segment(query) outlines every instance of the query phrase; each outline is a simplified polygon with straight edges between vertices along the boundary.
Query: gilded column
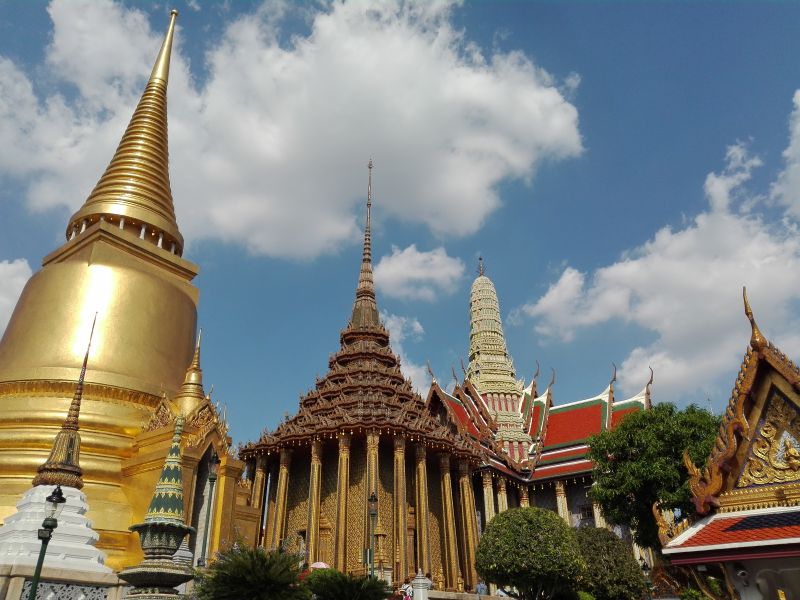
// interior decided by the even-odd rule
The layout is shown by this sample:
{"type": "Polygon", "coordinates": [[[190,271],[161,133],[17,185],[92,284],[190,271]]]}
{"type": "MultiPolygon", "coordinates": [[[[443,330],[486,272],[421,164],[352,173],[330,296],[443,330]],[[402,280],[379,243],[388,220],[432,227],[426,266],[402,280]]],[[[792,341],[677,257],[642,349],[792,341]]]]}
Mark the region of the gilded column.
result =
{"type": "Polygon", "coordinates": [[[288,491],[289,471],[291,461],[292,449],[281,448],[280,453],[280,462],[276,495],[276,506],[271,545],[272,548],[279,548],[283,540],[286,516],[288,491]]]}
{"type": "Polygon", "coordinates": [[[529,490],[527,485],[522,485],[519,489],[520,507],[530,507],[529,496],[529,490]]]}
{"type": "Polygon", "coordinates": [[[596,527],[603,528],[607,528],[608,525],[602,513],[601,507],[595,502],[593,502],[592,505],[594,519],[596,527]]]}
{"type": "Polygon", "coordinates": [[[460,576],[458,561],[452,488],[450,469],[450,455],[442,452],[439,456],[440,462],[440,471],[443,517],[444,540],[445,544],[444,568],[446,575],[446,585],[448,589],[456,589],[457,581],[460,576]]]}
{"type": "Polygon", "coordinates": [[[394,492],[393,496],[395,504],[394,511],[395,515],[394,520],[395,541],[396,569],[394,576],[395,581],[402,582],[409,573],[406,562],[407,534],[407,507],[405,469],[405,455],[406,439],[397,435],[394,439],[394,492]]]}
{"type": "Polygon", "coordinates": [[[347,526],[347,510],[348,504],[350,448],[351,438],[350,434],[340,434],[339,439],[337,494],[337,505],[335,535],[335,568],[342,572],[346,572],[347,566],[346,544],[347,526]]]}
{"type": "Polygon", "coordinates": [[[472,589],[477,583],[477,574],[475,570],[475,554],[478,540],[477,517],[474,496],[471,479],[471,471],[469,463],[465,458],[459,461],[459,483],[461,499],[463,534],[465,550],[465,572],[467,585],[472,589]]]}
{"type": "Polygon", "coordinates": [[[422,570],[424,574],[431,573],[430,535],[429,528],[429,520],[428,487],[426,464],[426,447],[421,444],[416,444],[415,450],[416,494],[416,507],[415,514],[418,563],[415,567],[422,570]]]}
{"type": "MultiPolygon", "coordinates": [[[[373,492],[377,494],[378,488],[378,453],[380,436],[377,430],[373,430],[367,433],[366,448],[366,465],[367,483],[365,491],[363,519],[364,517],[364,542],[361,548],[369,548],[371,542],[370,537],[370,528],[371,526],[369,516],[368,499],[373,492]]],[[[377,553],[377,539],[376,541],[376,555],[377,553]]]]}
{"type": "Polygon", "coordinates": [[[264,495],[264,490],[266,482],[265,470],[266,456],[260,455],[256,458],[255,467],[255,473],[251,493],[250,505],[254,508],[259,509],[262,507],[264,495]]]}
{"type": "Polygon", "coordinates": [[[319,533],[320,504],[321,488],[321,463],[322,443],[319,439],[315,439],[311,445],[311,457],[309,487],[309,499],[306,548],[307,554],[306,560],[310,564],[318,560],[319,533]]]}
{"type": "Polygon", "coordinates": [[[482,476],[484,501],[485,523],[488,524],[494,516],[494,493],[493,489],[492,476],[489,471],[483,471],[482,476]]]}
{"type": "Polygon", "coordinates": [[[274,550],[273,541],[273,535],[275,527],[276,496],[278,473],[278,462],[273,460],[270,467],[269,486],[269,490],[266,508],[266,530],[261,545],[274,550]]]}
{"type": "Polygon", "coordinates": [[[506,481],[504,477],[498,477],[498,490],[497,494],[498,504],[498,513],[505,512],[508,508],[508,501],[507,492],[506,481]]]}
{"type": "Polygon", "coordinates": [[[572,525],[567,501],[565,485],[563,481],[559,480],[555,482],[556,500],[558,513],[565,521],[568,525],[572,525]]]}

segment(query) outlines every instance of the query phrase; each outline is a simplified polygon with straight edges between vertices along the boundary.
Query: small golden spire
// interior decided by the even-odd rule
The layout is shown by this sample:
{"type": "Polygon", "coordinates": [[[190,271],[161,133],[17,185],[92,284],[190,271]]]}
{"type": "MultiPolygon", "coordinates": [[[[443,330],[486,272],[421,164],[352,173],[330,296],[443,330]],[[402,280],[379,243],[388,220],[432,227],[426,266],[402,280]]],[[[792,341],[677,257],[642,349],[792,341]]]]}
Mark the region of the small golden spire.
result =
{"type": "Polygon", "coordinates": [[[97,318],[97,312],[94,317],[87,346],[75,392],[67,416],[61,429],[54,439],[53,446],[46,462],[39,467],[33,481],[33,486],[46,485],[59,485],[79,489],[83,487],[82,470],[79,464],[80,449],[79,418],[85,377],[93,334],[97,318]]]}
{"type": "Polygon", "coordinates": [[[479,261],[478,272],[479,276],[484,276],[485,274],[485,269],[484,262],[482,256],[479,256],[479,261]]]}
{"type": "Polygon", "coordinates": [[[754,316],[747,297],[746,287],[743,287],[743,297],[745,313],[751,325],[751,335],[750,346],[757,351],[761,350],[767,346],[767,342],[766,339],[760,331],[755,321],[754,316]]]}
{"type": "Polygon", "coordinates": [[[169,176],[167,112],[167,91],[169,68],[177,11],[173,10],[167,32],[147,85],[128,126],[108,167],[83,205],[70,219],[66,233],[68,239],[101,218],[118,219],[122,228],[169,251],[182,255],[183,241],[176,220],[169,176]]]}
{"type": "Polygon", "coordinates": [[[200,364],[201,345],[202,329],[200,329],[197,337],[195,349],[192,360],[186,371],[184,382],[181,386],[173,401],[177,405],[180,412],[185,415],[191,415],[198,406],[207,398],[203,387],[202,372],[200,364]]]}

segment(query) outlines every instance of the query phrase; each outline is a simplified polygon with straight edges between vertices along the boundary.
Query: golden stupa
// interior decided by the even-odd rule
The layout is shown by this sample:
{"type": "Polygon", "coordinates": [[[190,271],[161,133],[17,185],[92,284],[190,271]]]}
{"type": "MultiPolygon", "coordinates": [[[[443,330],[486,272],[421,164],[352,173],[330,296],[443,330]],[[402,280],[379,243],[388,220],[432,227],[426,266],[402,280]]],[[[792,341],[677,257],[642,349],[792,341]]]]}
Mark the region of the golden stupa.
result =
{"type": "MultiPolygon", "coordinates": [[[[140,555],[137,540],[127,527],[142,520],[152,487],[157,479],[175,415],[184,412],[195,449],[187,451],[186,510],[198,512],[194,500],[206,504],[202,478],[212,445],[222,460],[218,492],[233,519],[234,488],[243,465],[230,456],[227,428],[204,393],[199,375],[199,348],[194,347],[199,291],[191,283],[199,268],[182,258],[183,240],[175,216],[168,172],[167,90],[171,50],[177,11],[172,11],[167,33],[144,92],[111,161],[89,197],[67,224],[66,243],[43,259],[42,268],[26,283],[0,344],[0,522],[8,516],[46,458],[72,398],[93,320],[97,313],[80,416],[82,466],[91,519],[101,538],[98,546],[108,554],[108,564],[115,568],[138,561],[140,555]]],[[[228,532],[221,516],[216,520],[210,548],[225,542],[228,532]]],[[[223,502],[217,502],[214,514],[221,515],[223,502]]]]}

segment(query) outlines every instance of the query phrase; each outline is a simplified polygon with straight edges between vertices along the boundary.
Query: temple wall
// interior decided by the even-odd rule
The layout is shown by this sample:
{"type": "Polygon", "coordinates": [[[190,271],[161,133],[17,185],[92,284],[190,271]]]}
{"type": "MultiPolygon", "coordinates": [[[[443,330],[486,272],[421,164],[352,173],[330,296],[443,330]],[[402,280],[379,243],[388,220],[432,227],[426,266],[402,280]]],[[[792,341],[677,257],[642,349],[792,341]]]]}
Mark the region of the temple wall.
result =
{"type": "Polygon", "coordinates": [[[320,512],[320,522],[332,528],[326,533],[321,526],[320,543],[317,560],[332,565],[334,558],[334,542],[336,515],[338,462],[337,458],[338,450],[338,440],[323,444],[322,459],[322,470],[320,512]]]}
{"type": "Polygon", "coordinates": [[[305,541],[299,547],[295,547],[294,542],[289,538],[299,535],[307,540],[307,528],[308,506],[310,462],[309,450],[305,448],[299,448],[294,451],[289,472],[289,479],[287,503],[285,537],[289,549],[296,551],[305,550],[305,541]]]}
{"type": "Polygon", "coordinates": [[[350,483],[348,503],[347,528],[347,570],[351,572],[363,572],[363,551],[365,547],[366,533],[366,506],[367,492],[366,469],[366,445],[364,437],[354,437],[351,444],[350,459],[350,483]]]}
{"type": "Polygon", "coordinates": [[[441,482],[438,457],[429,451],[426,464],[428,480],[429,504],[429,533],[432,571],[431,576],[435,577],[438,572],[444,570],[443,559],[444,554],[443,525],[443,515],[441,489],[441,482]]]}

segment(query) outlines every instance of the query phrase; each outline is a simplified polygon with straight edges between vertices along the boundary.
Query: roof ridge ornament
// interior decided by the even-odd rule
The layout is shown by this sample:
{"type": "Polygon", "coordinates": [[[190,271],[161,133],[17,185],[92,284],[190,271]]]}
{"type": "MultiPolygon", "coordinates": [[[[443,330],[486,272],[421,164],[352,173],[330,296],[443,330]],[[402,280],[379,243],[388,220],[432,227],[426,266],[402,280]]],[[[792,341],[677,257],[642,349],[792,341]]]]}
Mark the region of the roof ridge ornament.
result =
{"type": "Polygon", "coordinates": [[[548,385],[548,389],[552,388],[556,382],[556,371],[555,369],[551,367],[552,374],[551,379],[548,385]]]}
{"type": "Polygon", "coordinates": [[[747,317],[751,325],[751,336],[750,345],[754,350],[759,351],[767,347],[768,343],[766,339],[761,332],[756,323],[754,317],[753,312],[749,303],[746,288],[746,286],[743,286],[743,298],[745,314],[747,317]]]}
{"type": "Polygon", "coordinates": [[[612,377],[609,383],[609,387],[612,387],[613,385],[617,380],[617,369],[616,365],[612,360],[613,373],[612,377]]]}

